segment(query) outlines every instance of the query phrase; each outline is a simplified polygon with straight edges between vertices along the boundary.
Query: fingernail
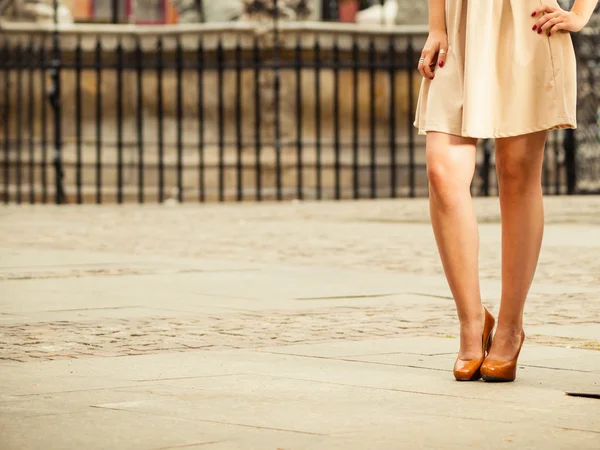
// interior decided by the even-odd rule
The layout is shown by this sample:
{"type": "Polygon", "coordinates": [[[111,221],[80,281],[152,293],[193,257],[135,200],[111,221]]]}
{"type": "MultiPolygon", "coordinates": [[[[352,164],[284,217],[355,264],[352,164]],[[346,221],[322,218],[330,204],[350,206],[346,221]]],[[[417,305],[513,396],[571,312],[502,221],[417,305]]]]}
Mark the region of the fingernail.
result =
{"type": "Polygon", "coordinates": [[[530,15],[533,17],[535,17],[536,16],[536,12],[535,11],[530,15]]]}
{"type": "Polygon", "coordinates": [[[537,29],[537,25],[533,25],[532,30],[536,31],[535,30],[537,29]]]}
{"type": "Polygon", "coordinates": [[[439,65],[440,67],[444,67],[444,61],[440,61],[439,65]]]}
{"type": "Polygon", "coordinates": [[[541,34],[543,30],[541,28],[538,30],[538,34],[541,34]]]}

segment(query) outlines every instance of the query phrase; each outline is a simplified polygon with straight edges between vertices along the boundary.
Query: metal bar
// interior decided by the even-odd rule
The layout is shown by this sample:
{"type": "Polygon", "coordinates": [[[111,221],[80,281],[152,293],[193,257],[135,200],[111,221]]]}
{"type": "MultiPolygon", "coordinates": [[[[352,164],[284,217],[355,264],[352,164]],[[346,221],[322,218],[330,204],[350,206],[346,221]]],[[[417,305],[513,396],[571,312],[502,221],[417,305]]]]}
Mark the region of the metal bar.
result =
{"type": "Polygon", "coordinates": [[[341,155],[340,132],[340,115],[339,92],[339,70],[340,58],[339,45],[337,39],[336,39],[333,44],[334,79],[333,106],[334,110],[333,114],[334,138],[334,162],[335,172],[334,176],[335,180],[335,200],[341,200],[341,155]]]}
{"type": "Polygon", "coordinates": [[[218,85],[218,152],[218,198],[221,203],[225,198],[224,188],[225,190],[225,168],[224,155],[225,151],[224,134],[225,121],[224,112],[224,58],[224,52],[222,38],[220,35],[217,47],[217,63],[218,85]]]}
{"type": "MultiPolygon", "coordinates": [[[[390,173],[391,195],[392,199],[397,197],[397,181],[396,128],[396,71],[395,60],[396,54],[395,43],[395,39],[392,35],[389,39],[388,54],[390,91],[389,98],[389,128],[390,162],[390,173]]],[[[410,116],[411,112],[409,109],[408,113],[410,116]]]]}
{"type": "MultiPolygon", "coordinates": [[[[548,142],[546,142],[544,151],[543,155],[542,172],[542,187],[544,193],[548,193],[550,186],[550,180],[548,154],[547,149],[548,151],[548,142]]],[[[547,133],[547,136],[556,136],[555,132],[547,133]]]]}
{"type": "Polygon", "coordinates": [[[82,64],[82,54],[81,41],[78,39],[75,51],[75,103],[76,153],[76,200],[78,204],[83,203],[82,192],[82,108],[82,97],[81,86],[82,64]]]}
{"type": "Polygon", "coordinates": [[[179,202],[182,203],[184,199],[183,192],[184,188],[183,181],[183,85],[183,52],[180,38],[177,40],[176,47],[177,89],[176,97],[177,119],[177,191],[178,189],[177,197],[179,202]]]}
{"type": "Polygon", "coordinates": [[[22,69],[24,60],[20,41],[16,47],[15,51],[16,67],[16,96],[15,103],[16,123],[15,138],[16,160],[16,200],[19,205],[22,201],[22,134],[23,136],[22,127],[22,69]]]}
{"type": "Polygon", "coordinates": [[[483,151],[484,155],[483,162],[481,169],[481,176],[483,184],[482,188],[484,197],[488,197],[490,194],[490,178],[491,156],[491,142],[488,138],[483,141],[483,151]]]}
{"type": "Polygon", "coordinates": [[[236,44],[235,55],[235,61],[236,65],[235,69],[236,77],[236,105],[235,110],[236,132],[236,181],[237,201],[243,201],[243,191],[242,152],[243,148],[242,127],[242,89],[241,66],[242,51],[239,39],[236,44]]]}
{"type": "Polygon", "coordinates": [[[273,23],[274,42],[273,51],[273,65],[274,87],[274,146],[276,161],[275,160],[276,170],[276,196],[277,200],[283,200],[282,187],[282,171],[281,162],[282,158],[281,135],[281,107],[280,103],[281,87],[280,73],[279,69],[281,44],[279,34],[279,19],[278,0],[274,0],[275,11],[273,23]]]}
{"type": "Polygon", "coordinates": [[[165,176],[164,172],[165,168],[164,161],[164,153],[163,112],[163,42],[162,37],[159,37],[157,41],[156,69],[157,73],[157,114],[158,124],[157,128],[158,138],[158,168],[159,186],[158,199],[160,203],[163,203],[165,199],[165,176]]]}
{"type": "Polygon", "coordinates": [[[34,44],[33,39],[31,39],[27,53],[29,57],[28,90],[28,107],[27,116],[28,120],[29,148],[29,172],[28,176],[29,180],[29,200],[30,204],[35,204],[35,199],[34,171],[35,169],[35,120],[32,119],[35,117],[34,96],[34,80],[35,64],[37,60],[35,57],[34,44]]]}
{"type": "Polygon", "coordinates": [[[415,139],[413,122],[414,100],[414,70],[413,66],[414,53],[413,40],[409,39],[407,47],[407,57],[408,93],[408,115],[407,113],[408,125],[409,167],[409,195],[412,199],[416,196],[415,177],[415,139]]]}
{"type": "Polygon", "coordinates": [[[317,36],[315,40],[314,48],[315,80],[315,132],[316,142],[315,146],[316,156],[316,196],[318,200],[322,199],[322,163],[321,120],[321,87],[320,72],[321,66],[319,37],[317,36]]]}
{"type": "Polygon", "coordinates": [[[199,200],[204,203],[206,199],[205,182],[204,144],[204,62],[204,51],[202,38],[198,40],[197,61],[197,72],[198,94],[198,141],[199,163],[199,200]]]}
{"type": "Polygon", "coordinates": [[[559,136],[559,132],[557,131],[555,136],[554,147],[554,183],[555,195],[560,195],[560,183],[561,179],[560,172],[560,164],[559,159],[560,153],[559,136]]]}
{"type": "Polygon", "coordinates": [[[302,67],[303,63],[302,56],[301,38],[297,35],[295,56],[296,70],[296,129],[297,173],[297,199],[301,200],[304,198],[303,193],[303,150],[302,131],[303,127],[302,88],[302,67]]]}
{"type": "Polygon", "coordinates": [[[43,40],[40,45],[40,55],[41,69],[40,73],[41,81],[41,124],[41,150],[42,154],[41,159],[42,201],[44,204],[48,202],[48,178],[47,171],[48,163],[47,141],[48,143],[47,130],[47,107],[45,95],[47,91],[47,86],[46,67],[47,63],[46,58],[45,41],[43,40]]]}
{"type": "Polygon", "coordinates": [[[373,200],[377,195],[376,164],[376,118],[375,101],[376,97],[375,82],[375,47],[374,40],[371,38],[369,46],[369,70],[370,106],[369,110],[370,126],[370,195],[373,200]]]}
{"type": "Polygon", "coordinates": [[[95,52],[96,90],[96,110],[95,114],[96,128],[96,169],[95,173],[96,183],[96,204],[102,204],[102,116],[103,118],[102,109],[102,72],[103,68],[102,61],[102,48],[101,39],[97,37],[95,52]]]}
{"type": "Polygon", "coordinates": [[[137,97],[136,120],[137,131],[138,149],[138,203],[144,203],[144,134],[143,113],[144,109],[143,102],[143,56],[140,39],[136,39],[135,55],[136,55],[136,88],[137,97]]]}
{"type": "Polygon", "coordinates": [[[575,130],[571,129],[567,129],[564,133],[565,165],[567,189],[567,194],[571,195],[575,194],[577,181],[576,174],[576,139],[575,130]]]}
{"type": "Polygon", "coordinates": [[[54,156],[55,180],[55,200],[58,205],[66,202],[63,186],[62,144],[62,119],[61,96],[61,56],[60,35],[58,27],[58,0],[54,0],[54,22],[53,45],[53,58],[51,66],[51,76],[53,83],[50,97],[53,109],[54,117],[54,156]]]}
{"type": "Polygon", "coordinates": [[[117,202],[122,205],[123,201],[123,63],[123,48],[121,39],[119,39],[117,43],[116,52],[117,59],[116,64],[117,92],[116,99],[116,107],[117,149],[117,202]]]}
{"type": "Polygon", "coordinates": [[[353,40],[352,52],[353,78],[352,94],[353,100],[352,124],[353,129],[352,160],[353,182],[353,198],[358,200],[360,196],[359,179],[359,60],[360,62],[359,47],[355,37],[353,40]]]}
{"type": "Polygon", "coordinates": [[[254,103],[255,109],[255,154],[256,176],[256,201],[262,201],[262,175],[261,170],[262,166],[261,159],[261,151],[262,147],[261,138],[261,101],[260,86],[261,64],[260,48],[258,42],[258,37],[255,37],[253,45],[254,59],[254,103]]]}
{"type": "Polygon", "coordinates": [[[492,173],[493,179],[492,177],[493,185],[495,190],[494,191],[498,196],[499,192],[499,180],[497,174],[497,170],[496,161],[494,161],[493,166],[492,173]]]}
{"type": "Polygon", "coordinates": [[[3,167],[4,173],[4,189],[3,196],[5,204],[8,204],[10,200],[10,186],[9,179],[10,173],[9,169],[10,163],[10,159],[9,155],[10,151],[10,100],[10,62],[9,58],[10,56],[8,40],[4,40],[2,55],[0,58],[0,69],[4,73],[3,82],[5,87],[4,92],[4,98],[3,98],[5,107],[3,120],[4,134],[4,163],[3,167]]]}

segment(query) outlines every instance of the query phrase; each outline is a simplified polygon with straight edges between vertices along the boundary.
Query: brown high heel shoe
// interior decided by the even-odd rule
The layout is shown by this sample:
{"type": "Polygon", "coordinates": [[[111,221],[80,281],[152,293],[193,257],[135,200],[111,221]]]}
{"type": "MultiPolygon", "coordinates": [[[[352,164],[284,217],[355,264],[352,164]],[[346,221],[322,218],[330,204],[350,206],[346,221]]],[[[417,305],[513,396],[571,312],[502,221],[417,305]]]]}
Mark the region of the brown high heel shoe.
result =
{"type": "Polygon", "coordinates": [[[521,340],[519,348],[514,358],[509,361],[504,361],[492,360],[488,358],[485,359],[481,367],[481,373],[482,377],[485,381],[496,382],[511,382],[515,380],[517,368],[517,362],[525,337],[524,330],[521,333],[521,340]]]}
{"type": "Polygon", "coordinates": [[[475,381],[481,379],[480,368],[491,346],[492,338],[492,331],[494,327],[495,321],[490,312],[484,307],[485,314],[484,327],[482,338],[482,354],[481,358],[468,360],[457,359],[455,363],[453,372],[457,381],[475,381]]]}

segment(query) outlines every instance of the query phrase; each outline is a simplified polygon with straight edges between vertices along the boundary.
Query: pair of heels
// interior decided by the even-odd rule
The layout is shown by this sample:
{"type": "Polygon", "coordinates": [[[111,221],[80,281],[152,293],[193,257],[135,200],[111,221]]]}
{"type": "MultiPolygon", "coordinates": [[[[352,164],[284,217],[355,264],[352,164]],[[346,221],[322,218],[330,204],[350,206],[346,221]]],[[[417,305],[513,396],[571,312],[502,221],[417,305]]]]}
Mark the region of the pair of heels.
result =
{"type": "Polygon", "coordinates": [[[499,382],[510,382],[516,380],[517,362],[525,337],[524,332],[522,332],[520,346],[514,358],[509,361],[502,361],[492,360],[485,357],[491,348],[492,340],[492,331],[496,322],[486,307],[485,314],[484,328],[482,338],[482,357],[477,359],[467,360],[457,359],[454,368],[454,375],[457,381],[475,381],[482,378],[486,381],[499,382]]]}

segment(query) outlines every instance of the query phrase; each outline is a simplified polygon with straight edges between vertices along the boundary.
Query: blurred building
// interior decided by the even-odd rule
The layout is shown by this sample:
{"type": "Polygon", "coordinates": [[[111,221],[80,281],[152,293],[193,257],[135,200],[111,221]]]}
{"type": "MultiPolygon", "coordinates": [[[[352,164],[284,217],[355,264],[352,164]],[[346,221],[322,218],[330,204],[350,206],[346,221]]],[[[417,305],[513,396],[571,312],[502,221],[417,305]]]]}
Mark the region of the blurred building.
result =
{"type": "MultiPolygon", "coordinates": [[[[220,22],[244,19],[252,15],[268,17],[274,6],[275,0],[59,0],[59,22],[64,23],[74,22],[83,23],[174,24],[179,23],[220,22]]],[[[319,20],[391,25],[396,24],[421,24],[427,22],[427,2],[415,2],[411,0],[277,0],[280,16],[288,20],[319,20]]],[[[6,20],[33,22],[53,21],[53,0],[0,0],[0,17],[6,20]]]]}
{"type": "Polygon", "coordinates": [[[172,0],[118,0],[116,3],[111,0],[61,0],[71,11],[76,22],[95,22],[106,23],[113,22],[113,8],[115,3],[118,7],[118,11],[116,15],[119,23],[154,24],[172,24],[178,22],[177,11],[172,0]]]}

